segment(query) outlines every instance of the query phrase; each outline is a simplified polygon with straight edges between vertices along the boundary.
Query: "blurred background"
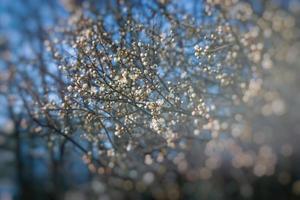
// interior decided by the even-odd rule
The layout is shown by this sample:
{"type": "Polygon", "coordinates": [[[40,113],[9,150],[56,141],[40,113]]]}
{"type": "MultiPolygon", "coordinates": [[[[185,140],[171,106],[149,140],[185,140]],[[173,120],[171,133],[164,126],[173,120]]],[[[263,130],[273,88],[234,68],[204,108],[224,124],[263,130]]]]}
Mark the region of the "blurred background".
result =
{"type": "MultiPolygon", "coordinates": [[[[64,199],[68,200],[85,199],[159,199],[159,195],[153,196],[151,190],[144,192],[137,190],[105,192],[105,181],[98,179],[89,165],[84,162],[83,155],[78,145],[63,139],[52,139],[52,135],[45,133],[38,124],[28,116],[26,109],[22,103],[22,98],[28,98],[18,89],[21,84],[18,73],[26,74],[26,79],[37,80],[33,88],[38,90],[36,86],[42,85],[45,80],[41,79],[35,69],[39,66],[42,72],[44,66],[52,66],[54,71],[55,62],[46,53],[44,44],[54,26],[61,24],[79,9],[85,6],[86,0],[0,0],[0,200],[25,199],[64,199]],[[142,195],[135,196],[135,192],[142,195]]],[[[266,162],[274,162],[274,166],[265,169],[259,165],[251,173],[224,165],[209,179],[204,178],[194,181],[178,176],[176,180],[180,193],[177,199],[300,199],[300,65],[300,20],[300,0],[258,0],[248,1],[243,1],[252,6],[255,13],[270,21],[275,32],[268,47],[274,57],[272,61],[272,67],[265,62],[263,76],[263,89],[255,100],[248,105],[245,113],[249,129],[251,129],[254,149],[261,153],[263,157],[275,154],[274,158],[266,162]],[[268,13],[263,12],[269,8],[268,13]]],[[[203,3],[191,0],[184,3],[188,10],[193,8],[194,3],[203,3]]],[[[83,146],[87,145],[78,135],[74,135],[73,139],[83,146]]],[[[91,1],[101,7],[106,1],[91,1]]],[[[196,159],[195,154],[191,153],[190,160],[196,159]]],[[[168,196],[170,200],[173,193],[168,196]]],[[[225,0],[220,2],[226,4],[225,0]]],[[[253,83],[253,87],[258,86],[253,83]]],[[[137,3],[140,1],[131,1],[137,3]]]]}

